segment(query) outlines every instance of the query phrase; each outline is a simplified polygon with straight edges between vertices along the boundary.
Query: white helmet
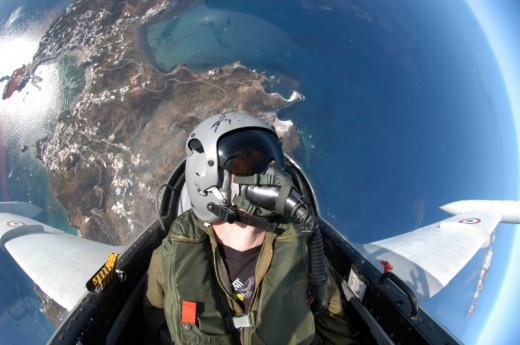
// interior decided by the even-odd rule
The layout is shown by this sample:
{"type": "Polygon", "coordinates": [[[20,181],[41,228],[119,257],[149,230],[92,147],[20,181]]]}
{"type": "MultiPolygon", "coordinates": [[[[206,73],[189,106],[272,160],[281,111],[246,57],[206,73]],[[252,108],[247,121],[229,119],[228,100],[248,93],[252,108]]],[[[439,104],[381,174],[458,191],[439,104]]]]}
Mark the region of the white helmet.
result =
{"type": "Polygon", "coordinates": [[[213,204],[227,207],[231,205],[231,175],[246,176],[263,173],[274,160],[280,168],[284,168],[284,157],[280,141],[275,132],[273,127],[245,112],[228,112],[212,116],[206,119],[197,126],[189,136],[186,143],[186,151],[187,155],[185,173],[187,191],[190,198],[194,212],[203,222],[212,223],[222,218],[216,215],[208,209],[208,205],[213,204]]]}

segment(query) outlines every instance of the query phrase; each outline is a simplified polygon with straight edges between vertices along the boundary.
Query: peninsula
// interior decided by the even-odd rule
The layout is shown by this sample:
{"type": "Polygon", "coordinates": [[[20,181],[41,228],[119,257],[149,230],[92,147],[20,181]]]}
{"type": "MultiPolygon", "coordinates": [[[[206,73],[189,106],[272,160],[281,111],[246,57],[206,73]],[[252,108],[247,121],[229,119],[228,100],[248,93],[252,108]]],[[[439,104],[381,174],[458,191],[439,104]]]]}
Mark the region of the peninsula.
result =
{"type": "Polygon", "coordinates": [[[204,71],[195,72],[181,65],[168,72],[159,71],[150,61],[149,54],[140,43],[140,27],[157,16],[164,16],[171,2],[163,0],[83,0],[73,2],[56,20],[43,38],[32,65],[27,67],[28,74],[40,65],[67,55],[74,55],[85,72],[86,84],[73,105],[60,115],[54,132],[51,136],[37,139],[39,156],[48,171],[55,195],[67,211],[71,225],[77,228],[80,236],[111,244],[125,244],[157,218],[155,210],[157,191],[185,156],[184,144],[188,133],[204,118],[223,111],[234,110],[249,111],[275,126],[283,140],[285,151],[294,155],[301,146],[298,135],[290,121],[282,122],[277,119],[276,112],[304,99],[296,90],[288,100],[277,93],[266,93],[266,85],[277,78],[247,68],[238,62],[204,71]]]}

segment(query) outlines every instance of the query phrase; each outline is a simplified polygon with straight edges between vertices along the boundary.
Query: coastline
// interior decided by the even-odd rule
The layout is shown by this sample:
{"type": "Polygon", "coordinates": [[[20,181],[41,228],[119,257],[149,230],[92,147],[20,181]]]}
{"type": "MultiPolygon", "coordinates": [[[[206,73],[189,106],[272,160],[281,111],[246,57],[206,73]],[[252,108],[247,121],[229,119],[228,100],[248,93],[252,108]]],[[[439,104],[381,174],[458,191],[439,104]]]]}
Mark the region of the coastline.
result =
{"type": "Polygon", "coordinates": [[[157,13],[146,19],[146,21],[139,26],[138,33],[139,47],[142,51],[150,64],[159,71],[164,74],[171,73],[175,68],[168,70],[163,69],[157,62],[148,41],[148,27],[163,21],[183,12],[188,8],[193,5],[194,1],[190,1],[174,0],[166,8],[161,10],[157,13]]]}

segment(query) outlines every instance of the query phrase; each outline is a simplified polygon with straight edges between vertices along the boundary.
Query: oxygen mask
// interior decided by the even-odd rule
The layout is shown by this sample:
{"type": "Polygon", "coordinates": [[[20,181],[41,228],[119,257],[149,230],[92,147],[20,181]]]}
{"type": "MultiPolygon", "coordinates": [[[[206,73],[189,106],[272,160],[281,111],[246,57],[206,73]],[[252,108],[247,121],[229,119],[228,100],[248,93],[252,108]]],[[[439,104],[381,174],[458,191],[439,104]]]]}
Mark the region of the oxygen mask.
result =
{"type": "Polygon", "coordinates": [[[284,215],[292,218],[299,224],[304,225],[312,220],[312,209],[297,190],[289,173],[273,161],[263,173],[249,176],[234,176],[231,189],[233,196],[233,203],[238,207],[246,212],[262,217],[271,217],[277,215],[284,215]]]}
{"type": "Polygon", "coordinates": [[[252,225],[271,228],[275,221],[274,217],[282,215],[291,217],[300,224],[307,222],[312,209],[306,203],[294,185],[291,175],[284,168],[284,158],[279,139],[270,131],[254,129],[234,132],[221,138],[218,144],[218,164],[220,171],[220,183],[212,188],[205,190],[215,196],[213,202],[207,204],[207,209],[220,219],[232,223],[236,221],[252,225]]]}

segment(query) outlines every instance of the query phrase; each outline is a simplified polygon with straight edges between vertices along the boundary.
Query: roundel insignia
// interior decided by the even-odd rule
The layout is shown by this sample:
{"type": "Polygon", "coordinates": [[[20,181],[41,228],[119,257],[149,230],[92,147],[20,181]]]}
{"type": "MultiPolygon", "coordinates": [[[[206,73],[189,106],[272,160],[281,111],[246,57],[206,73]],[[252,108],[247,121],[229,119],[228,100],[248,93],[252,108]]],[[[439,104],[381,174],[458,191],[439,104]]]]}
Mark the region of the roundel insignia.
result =
{"type": "Polygon", "coordinates": [[[481,222],[482,221],[478,218],[465,218],[467,219],[463,219],[459,221],[459,223],[466,224],[476,224],[481,222]]]}
{"type": "Polygon", "coordinates": [[[26,224],[22,222],[18,221],[8,221],[7,224],[7,226],[12,227],[18,227],[25,226],[26,224]]]}

